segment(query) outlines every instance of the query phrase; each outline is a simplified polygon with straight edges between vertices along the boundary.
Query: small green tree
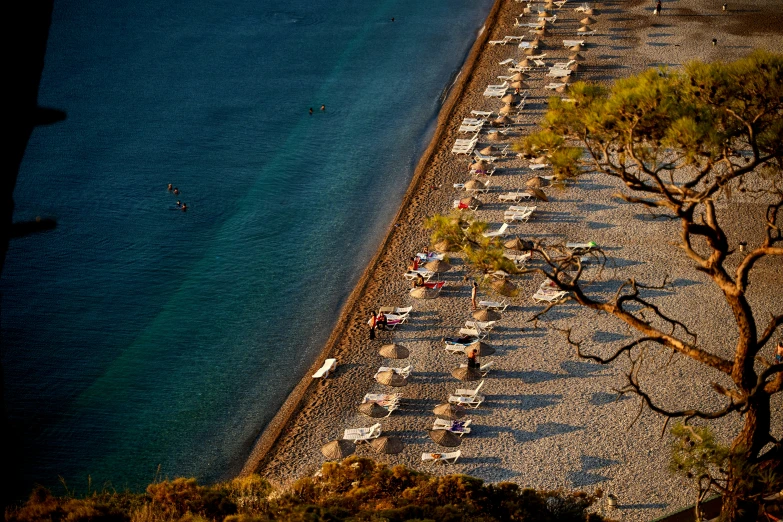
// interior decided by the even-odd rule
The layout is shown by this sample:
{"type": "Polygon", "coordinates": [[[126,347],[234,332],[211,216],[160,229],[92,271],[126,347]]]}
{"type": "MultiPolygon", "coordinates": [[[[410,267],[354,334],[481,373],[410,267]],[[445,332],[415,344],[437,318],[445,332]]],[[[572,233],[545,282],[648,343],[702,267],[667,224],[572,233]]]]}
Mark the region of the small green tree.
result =
{"type": "Polygon", "coordinates": [[[680,318],[670,317],[645,296],[650,287],[631,279],[621,285],[613,298],[605,300],[585,293],[581,285],[582,265],[577,255],[566,263],[545,258],[545,268],[538,269],[583,306],[606,313],[626,323],[641,335],[637,340],[619,347],[607,358],[583,353],[572,337],[578,355],[606,365],[632,350],[660,348],[690,359],[731,378],[731,388],[713,384],[724,405],[710,412],[690,407],[661,407],[640,382],[638,368],[644,357],[633,358],[624,392],[636,393],[647,407],[668,418],[713,420],[730,415],[741,415],[744,424],[731,445],[720,476],[714,475],[714,465],[700,469],[709,475],[710,486],[723,494],[722,519],[726,521],[755,520],[756,502],[765,488],[781,488],[781,476],[771,483],[748,483],[748,477],[757,477],[782,463],[783,447],[771,432],[770,397],[783,391],[783,365],[761,358],[761,350],[771,344],[783,321],[783,300],[779,299],[770,319],[759,325],[762,310],[754,310],[745,294],[754,268],[763,259],[783,256],[781,225],[778,217],[783,201],[783,56],[758,51],[734,63],[691,63],[681,72],[649,70],[637,76],[617,81],[611,90],[578,82],[571,88],[572,103],[552,98],[541,132],[526,139],[522,148],[554,156],[563,151],[562,160],[572,158],[565,172],[574,175],[586,169],[620,180],[628,190],[617,196],[680,222],[679,248],[694,264],[694,269],[708,276],[722,295],[736,322],[736,340],[730,348],[704,346],[680,318]],[[767,208],[750,237],[728,237],[717,205],[737,191],[751,191],[767,208]],[[573,281],[558,280],[558,275],[572,262],[578,267],[573,281]],[[747,252],[738,247],[743,239],[753,244],[747,252]],[[572,150],[575,145],[581,149],[578,159],[572,150]]]}

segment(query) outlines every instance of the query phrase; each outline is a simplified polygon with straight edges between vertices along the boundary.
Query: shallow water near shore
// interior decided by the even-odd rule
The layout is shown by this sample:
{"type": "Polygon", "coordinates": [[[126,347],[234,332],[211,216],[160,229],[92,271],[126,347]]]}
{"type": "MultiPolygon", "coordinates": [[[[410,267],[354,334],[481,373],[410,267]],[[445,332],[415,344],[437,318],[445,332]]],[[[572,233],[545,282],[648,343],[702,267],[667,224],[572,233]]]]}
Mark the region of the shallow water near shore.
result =
{"type": "Polygon", "coordinates": [[[68,112],[67,121],[34,130],[15,192],[17,221],[50,214],[59,220],[56,231],[12,241],[2,279],[2,353],[9,413],[24,442],[24,482],[55,486],[60,475],[76,491],[86,489],[88,474],[94,484],[139,489],[156,476],[196,476],[207,481],[230,477],[239,470],[253,442],[318,354],[336,321],[341,306],[384,235],[404,193],[447,84],[461,64],[492,4],[490,0],[435,2],[195,2],[162,5],[145,2],[128,5],[56,2],[39,102],[68,112]],[[178,197],[165,190],[169,182],[181,189],[178,197]],[[187,213],[176,209],[177,198],[188,205],[187,213]]]}

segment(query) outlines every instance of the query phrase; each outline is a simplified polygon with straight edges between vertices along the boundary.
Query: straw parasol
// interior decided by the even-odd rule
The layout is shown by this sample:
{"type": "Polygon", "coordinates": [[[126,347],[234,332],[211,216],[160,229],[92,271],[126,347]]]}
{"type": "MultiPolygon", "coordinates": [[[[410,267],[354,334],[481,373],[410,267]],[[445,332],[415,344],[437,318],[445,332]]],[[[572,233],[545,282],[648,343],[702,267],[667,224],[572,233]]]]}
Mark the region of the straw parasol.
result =
{"type": "Polygon", "coordinates": [[[455,246],[450,243],[448,240],[443,240],[433,245],[433,249],[439,252],[445,253],[453,250],[455,246]]]}
{"type": "Polygon", "coordinates": [[[500,294],[505,296],[509,296],[513,295],[516,291],[516,286],[510,281],[506,279],[498,279],[490,283],[493,289],[500,294]]]}
{"type": "Polygon", "coordinates": [[[469,207],[479,207],[483,202],[480,200],[472,196],[470,197],[460,199],[460,203],[469,207]]]}
{"type": "Polygon", "coordinates": [[[520,67],[527,68],[532,66],[532,62],[527,58],[525,58],[525,59],[520,62],[519,61],[518,67],[520,67]]]}
{"type": "Polygon", "coordinates": [[[540,164],[546,164],[548,160],[547,156],[543,154],[536,157],[533,161],[532,159],[531,163],[540,164]]]}
{"type": "Polygon", "coordinates": [[[504,243],[504,247],[507,249],[521,251],[526,250],[525,246],[526,246],[524,242],[518,237],[509,240],[504,243]]]}
{"type": "Polygon", "coordinates": [[[512,93],[508,93],[510,94],[507,94],[501,98],[501,101],[505,103],[513,103],[518,101],[518,97],[512,93]]]}
{"type": "Polygon", "coordinates": [[[462,381],[471,381],[480,380],[482,377],[481,373],[475,368],[460,367],[455,369],[451,371],[452,376],[462,381]]]}
{"type": "Polygon", "coordinates": [[[464,185],[465,188],[471,190],[484,189],[486,188],[486,184],[479,180],[475,179],[472,179],[467,182],[464,185]]]}
{"type": "Polygon", "coordinates": [[[508,125],[512,120],[505,115],[502,115],[493,121],[497,125],[508,125]]]}
{"type": "MultiPolygon", "coordinates": [[[[524,53],[527,57],[528,56],[536,55],[539,51],[535,48],[531,47],[524,49],[524,53]]],[[[530,67],[530,65],[522,65],[520,64],[521,67],[530,67]]]]}
{"type": "Polygon", "coordinates": [[[570,54],[569,56],[569,60],[574,60],[578,62],[580,62],[585,61],[585,57],[577,52],[570,54]]]}
{"type": "Polygon", "coordinates": [[[466,351],[475,350],[478,356],[489,356],[495,354],[495,348],[481,341],[477,341],[469,345],[466,351]]]}
{"type": "Polygon", "coordinates": [[[547,2],[544,7],[548,10],[554,9],[554,4],[552,0],[551,0],[547,2]]]}
{"type": "MultiPolygon", "coordinates": [[[[426,269],[436,273],[442,273],[446,272],[452,268],[452,265],[445,261],[437,259],[423,265],[426,269]]],[[[477,198],[469,198],[472,200],[477,198]]]]}
{"type": "Polygon", "coordinates": [[[395,436],[381,436],[371,441],[370,445],[377,453],[390,454],[395,454],[399,453],[403,450],[404,446],[401,440],[395,436]]]}
{"type": "Polygon", "coordinates": [[[530,77],[529,76],[529,75],[525,73],[520,72],[516,72],[511,78],[512,81],[522,81],[530,77]]]}
{"type": "Polygon", "coordinates": [[[402,345],[394,343],[396,344],[383,345],[379,351],[380,355],[387,358],[398,359],[404,359],[409,357],[410,353],[409,349],[402,345]]]}
{"type": "Polygon", "coordinates": [[[540,36],[550,36],[550,32],[544,27],[545,28],[538,29],[536,30],[536,34],[540,36]]]}
{"type": "Polygon", "coordinates": [[[577,31],[578,33],[583,32],[589,32],[593,30],[588,26],[584,26],[584,25],[577,29],[577,31]]]}
{"type": "Polygon", "coordinates": [[[545,9],[546,10],[540,11],[538,11],[538,16],[539,18],[543,18],[551,16],[550,12],[545,9]]]}
{"type": "Polygon", "coordinates": [[[407,385],[407,379],[401,375],[390,369],[379,373],[376,377],[376,381],[382,384],[389,386],[396,387],[403,387],[407,385]]]}
{"type": "Polygon", "coordinates": [[[573,51],[577,52],[583,50],[583,45],[581,44],[575,44],[568,49],[571,51],[573,51]]]}
{"type": "Polygon", "coordinates": [[[457,435],[450,431],[446,430],[429,430],[428,433],[431,439],[436,443],[442,446],[449,447],[458,447],[461,443],[461,438],[457,435]]]}
{"type": "Polygon", "coordinates": [[[511,88],[520,89],[527,89],[530,87],[522,81],[515,81],[510,84],[511,88]]]}
{"type": "Polygon", "coordinates": [[[333,460],[340,460],[354,453],[355,449],[355,445],[352,441],[344,440],[334,440],[322,446],[321,451],[326,458],[333,460]]]}
{"type": "Polygon", "coordinates": [[[483,160],[479,160],[470,165],[470,169],[473,170],[486,170],[489,166],[489,164],[483,160]]]}
{"type": "Polygon", "coordinates": [[[389,410],[381,406],[375,402],[369,402],[361,404],[356,408],[359,412],[372,418],[381,418],[385,417],[389,414],[389,410]]]}
{"type": "MultiPolygon", "coordinates": [[[[575,72],[581,69],[582,67],[579,63],[575,63],[570,66],[569,67],[570,70],[575,72]]],[[[569,77],[570,79],[570,76],[569,77]]]]}
{"type": "Polygon", "coordinates": [[[526,193],[527,192],[537,199],[541,201],[548,201],[548,199],[546,195],[541,189],[533,187],[530,187],[526,189],[526,193]]]}
{"type": "Polygon", "coordinates": [[[546,186],[547,184],[545,180],[539,176],[535,176],[524,183],[527,187],[538,188],[546,186]]]}
{"type": "Polygon", "coordinates": [[[461,407],[447,402],[440,404],[433,409],[433,413],[439,418],[447,420],[456,420],[461,418],[465,416],[465,410],[461,407]]]}
{"type": "Polygon", "coordinates": [[[433,299],[437,297],[439,293],[436,289],[425,287],[417,287],[410,290],[409,295],[414,298],[421,299],[433,299]]]}
{"type": "Polygon", "coordinates": [[[585,16],[586,15],[592,15],[596,14],[594,8],[591,7],[584,11],[585,16]]]}
{"type": "Polygon", "coordinates": [[[509,104],[505,105],[499,109],[498,113],[504,116],[512,113],[514,110],[513,106],[509,104]]]}
{"type": "Polygon", "coordinates": [[[570,75],[567,76],[561,79],[561,82],[566,84],[570,84],[576,81],[574,77],[570,75]]]}
{"type": "Polygon", "coordinates": [[[489,155],[497,151],[497,148],[491,145],[488,146],[480,150],[480,153],[485,155],[489,155]]]}
{"type": "Polygon", "coordinates": [[[579,21],[581,25],[587,26],[591,25],[597,22],[596,20],[591,17],[588,16],[579,21]]]}
{"type": "Polygon", "coordinates": [[[501,137],[499,132],[496,130],[492,130],[494,131],[490,131],[487,135],[487,139],[491,141],[501,141],[501,137]]]}
{"type": "Polygon", "coordinates": [[[472,313],[473,318],[479,321],[496,321],[501,319],[501,314],[497,312],[492,310],[483,309],[476,311],[472,313]]]}

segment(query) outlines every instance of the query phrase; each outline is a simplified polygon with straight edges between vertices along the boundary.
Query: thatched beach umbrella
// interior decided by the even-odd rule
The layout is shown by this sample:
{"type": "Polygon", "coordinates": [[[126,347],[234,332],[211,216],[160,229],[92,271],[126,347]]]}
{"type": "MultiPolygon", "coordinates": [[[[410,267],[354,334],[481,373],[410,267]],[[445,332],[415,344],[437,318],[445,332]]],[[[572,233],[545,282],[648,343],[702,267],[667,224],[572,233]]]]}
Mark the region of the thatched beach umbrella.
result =
{"type": "MultiPolygon", "coordinates": [[[[581,69],[582,67],[579,63],[575,63],[570,66],[569,67],[570,70],[574,72],[575,72],[581,69]]],[[[571,78],[571,76],[567,77],[570,78],[571,78]]]]}
{"type": "Polygon", "coordinates": [[[570,75],[561,79],[561,82],[566,84],[570,84],[576,81],[574,77],[570,75]]]}
{"type": "Polygon", "coordinates": [[[461,439],[459,436],[448,430],[429,430],[428,433],[431,439],[436,443],[442,446],[449,447],[458,447],[461,443],[461,439]]]}
{"type": "Polygon", "coordinates": [[[375,402],[369,402],[361,404],[356,408],[359,412],[372,418],[381,418],[385,417],[389,414],[389,410],[381,406],[375,402]]]}
{"type": "Polygon", "coordinates": [[[465,416],[465,411],[462,407],[448,403],[442,403],[434,408],[433,412],[438,418],[446,420],[456,420],[461,418],[465,416]]]}
{"type": "Polygon", "coordinates": [[[589,32],[593,30],[588,26],[581,26],[577,31],[578,33],[589,32]]]}
{"type": "Polygon", "coordinates": [[[491,283],[492,288],[497,292],[502,295],[507,296],[512,296],[516,291],[516,286],[510,281],[506,279],[497,279],[491,283]]]}
{"type": "Polygon", "coordinates": [[[558,87],[554,90],[559,93],[563,93],[567,91],[568,87],[567,83],[563,82],[563,84],[559,87],[558,87]]]}
{"type": "Polygon", "coordinates": [[[439,293],[436,289],[425,287],[417,287],[410,290],[409,295],[414,298],[421,299],[433,299],[437,297],[439,293]]]}
{"type": "Polygon", "coordinates": [[[511,123],[512,120],[505,115],[501,115],[501,116],[494,120],[494,124],[499,125],[505,126],[511,123]]]}
{"type": "Polygon", "coordinates": [[[551,13],[545,9],[546,10],[538,11],[538,17],[541,18],[550,17],[551,15],[551,13]]]}
{"type": "Polygon", "coordinates": [[[473,381],[478,380],[482,378],[482,376],[478,369],[465,367],[460,367],[455,369],[451,371],[452,376],[462,381],[473,381]]]}
{"type": "Polygon", "coordinates": [[[586,60],[584,56],[578,53],[571,53],[573,54],[569,55],[569,60],[574,60],[578,62],[581,62],[586,60]]]}
{"type": "Polygon", "coordinates": [[[500,115],[507,115],[511,114],[514,110],[514,108],[511,104],[507,104],[502,107],[498,111],[500,115]]]}
{"type": "Polygon", "coordinates": [[[500,133],[496,130],[492,130],[494,131],[490,131],[487,135],[487,139],[491,141],[501,141],[502,137],[501,139],[500,133]]]}
{"type": "MultiPolygon", "coordinates": [[[[436,273],[444,273],[450,270],[453,267],[447,261],[437,259],[423,265],[426,269],[436,273]]],[[[475,198],[472,198],[468,201],[472,202],[475,198]]]]}
{"type": "Polygon", "coordinates": [[[470,169],[473,170],[486,170],[489,168],[489,164],[483,160],[478,160],[470,165],[470,169]]]}
{"type": "Polygon", "coordinates": [[[527,250],[526,245],[518,236],[516,238],[509,240],[504,243],[504,248],[512,250],[522,251],[527,250]]]}
{"type": "Polygon", "coordinates": [[[545,5],[545,9],[550,10],[554,9],[554,5],[553,1],[549,0],[545,5]]]}
{"type": "Polygon", "coordinates": [[[398,359],[404,359],[409,357],[410,353],[409,349],[402,345],[394,343],[396,344],[383,345],[379,351],[380,355],[387,358],[398,359]]]}
{"type": "Polygon", "coordinates": [[[590,7],[584,11],[584,14],[587,15],[592,15],[596,14],[594,8],[590,7]]]}
{"type": "Polygon", "coordinates": [[[347,440],[334,440],[322,446],[321,451],[326,458],[333,460],[339,460],[349,456],[355,452],[355,443],[347,440]]]}
{"type": "Polygon", "coordinates": [[[467,352],[472,350],[476,351],[476,356],[490,356],[495,354],[496,350],[491,346],[481,341],[477,341],[468,346],[467,352]]]}
{"type": "Polygon", "coordinates": [[[543,187],[547,185],[547,183],[544,179],[539,176],[534,176],[534,177],[526,181],[525,184],[527,187],[538,188],[543,187]]]}
{"type": "Polygon", "coordinates": [[[517,72],[511,77],[511,81],[522,81],[530,77],[528,76],[530,75],[521,72],[517,72]]]}
{"type": "Polygon", "coordinates": [[[479,180],[475,179],[470,180],[464,184],[465,189],[472,190],[482,190],[486,188],[486,184],[483,182],[479,180]]]}
{"type": "Polygon", "coordinates": [[[381,436],[371,441],[370,445],[377,453],[388,454],[395,454],[399,453],[403,450],[404,446],[401,440],[395,436],[381,436]]]}
{"type": "Polygon", "coordinates": [[[495,311],[486,309],[482,309],[476,311],[472,313],[473,318],[479,321],[496,321],[501,319],[501,314],[495,311]]]}
{"type": "Polygon", "coordinates": [[[519,61],[518,67],[529,68],[527,67],[532,67],[533,64],[532,63],[529,58],[525,58],[525,59],[520,62],[519,61]]]}
{"type": "Polygon", "coordinates": [[[449,252],[455,249],[457,245],[452,245],[449,241],[443,240],[438,242],[433,245],[433,249],[439,252],[444,253],[449,252]]]}
{"type": "Polygon", "coordinates": [[[536,34],[540,36],[550,36],[551,34],[546,28],[545,26],[544,28],[536,30],[536,34]]]}
{"type": "Polygon", "coordinates": [[[379,373],[376,377],[376,381],[380,383],[388,386],[397,387],[405,387],[408,383],[407,379],[401,375],[390,369],[379,373]]]}
{"type": "Polygon", "coordinates": [[[491,145],[488,146],[480,150],[480,153],[486,155],[490,155],[498,150],[497,149],[497,148],[491,145]]]}
{"type": "Polygon", "coordinates": [[[579,21],[581,25],[587,26],[591,25],[597,22],[598,21],[588,16],[579,21]]]}
{"type": "Polygon", "coordinates": [[[583,45],[581,44],[575,44],[568,49],[571,51],[573,51],[577,52],[583,50],[583,45]]]}
{"type": "MultiPolygon", "coordinates": [[[[526,56],[530,56],[535,55],[539,53],[539,49],[532,47],[528,47],[530,48],[525,48],[523,52],[526,56]]],[[[530,67],[530,65],[521,65],[521,62],[519,66],[524,67],[530,67]]]]}
{"type": "Polygon", "coordinates": [[[535,198],[541,201],[547,202],[549,200],[548,199],[545,193],[541,189],[533,187],[530,187],[525,190],[535,198]]]}
{"type": "Polygon", "coordinates": [[[533,161],[532,159],[531,163],[538,164],[546,164],[548,161],[548,157],[544,154],[537,156],[533,161]]]}
{"type": "Polygon", "coordinates": [[[508,104],[513,103],[518,101],[518,97],[514,94],[508,93],[510,94],[507,94],[501,98],[501,101],[508,104]]]}

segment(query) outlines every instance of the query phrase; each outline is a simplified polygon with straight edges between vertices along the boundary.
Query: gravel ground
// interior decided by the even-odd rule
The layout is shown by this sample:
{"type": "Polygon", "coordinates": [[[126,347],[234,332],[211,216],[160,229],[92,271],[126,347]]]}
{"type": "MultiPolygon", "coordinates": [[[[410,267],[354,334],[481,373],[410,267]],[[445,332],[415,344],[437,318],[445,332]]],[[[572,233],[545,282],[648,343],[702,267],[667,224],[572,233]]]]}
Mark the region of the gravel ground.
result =
{"type": "MultiPolygon", "coordinates": [[[[460,121],[472,109],[497,110],[501,104],[481,96],[485,86],[507,71],[497,63],[507,57],[522,57],[514,44],[485,47],[423,182],[391,232],[390,243],[361,299],[348,313],[349,329],[332,354],[341,365],[333,377],[310,385],[303,402],[258,471],[280,484],[317,470],[324,460],[318,448],[350,427],[369,426],[375,422],[355,412],[364,393],[389,391],[371,378],[379,365],[414,366],[409,386],[397,390],[404,396],[401,409],[381,421],[384,434],[398,435],[407,445],[399,456],[378,456],[365,444],[356,453],[437,473],[466,473],[492,482],[507,481],[538,488],[601,489],[617,494],[620,506],[611,517],[622,520],[649,520],[692,503],[695,493],[687,481],[668,472],[668,436],[661,437],[664,419],[646,410],[633,422],[639,411],[638,398],[619,397],[614,389],[624,385],[625,360],[606,367],[582,360],[554,328],[571,328],[586,350],[605,355],[620,343],[636,336],[615,319],[597,315],[570,302],[551,310],[544,321],[528,322],[532,315],[544,308],[529,299],[543,279],[529,275],[514,279],[521,290],[489,339],[498,352],[481,362],[495,361],[484,387],[487,402],[470,414],[474,428],[460,446],[463,456],[453,467],[421,464],[421,452],[439,451],[426,433],[435,418],[431,410],[462,384],[449,374],[464,358],[444,352],[441,337],[455,334],[464,321],[470,319],[470,289],[461,260],[454,256],[455,269],[443,275],[448,284],[439,298],[429,301],[412,301],[400,273],[406,259],[429,243],[421,222],[429,215],[448,212],[454,199],[465,196],[451,187],[468,179],[466,157],[450,154],[460,121]],[[368,341],[365,321],[369,310],[380,305],[415,305],[410,321],[393,332],[381,332],[375,341],[368,341]],[[382,343],[401,342],[413,352],[408,360],[389,361],[376,354],[382,343]]],[[[609,295],[628,277],[657,285],[666,277],[673,282],[673,290],[651,292],[655,303],[698,333],[701,346],[719,354],[730,355],[736,334],[732,318],[717,289],[671,243],[677,240],[677,223],[653,218],[645,210],[612,197],[621,187],[613,181],[590,173],[568,189],[546,189],[551,201],[540,204],[529,223],[516,226],[514,232],[552,242],[596,241],[610,258],[604,270],[591,269],[585,276],[597,278],[592,291],[609,295]]],[[[594,3],[597,35],[587,37],[586,66],[578,75],[583,79],[605,83],[662,64],[677,68],[689,60],[736,59],[759,47],[783,53],[781,2],[750,0],[724,14],[718,1],[687,0],[664,3],[661,16],[653,16],[654,2],[612,1],[594,3]]],[[[728,381],[721,375],[678,355],[650,352],[640,380],[662,406],[714,408],[720,403],[709,383],[728,381]]],[[[783,308],[779,295],[783,277],[783,264],[779,259],[758,265],[748,295],[760,321],[783,308]]],[[[490,179],[496,189],[484,197],[477,217],[498,226],[505,206],[497,201],[498,191],[521,187],[532,175],[523,160],[511,158],[497,162],[504,169],[490,179]]],[[[721,205],[721,215],[731,217],[730,236],[758,244],[762,231],[755,219],[764,213],[763,202],[736,196],[721,205]]],[[[580,14],[573,11],[579,4],[572,2],[558,10],[552,36],[543,38],[547,64],[568,59],[561,40],[576,38],[580,14]]],[[[531,97],[508,142],[534,130],[546,107],[544,68],[530,78],[531,97]]],[[[503,1],[500,22],[489,28],[491,40],[527,32],[512,25],[525,4],[503,1]]],[[[742,423],[734,416],[714,424],[719,437],[728,442],[742,423]]],[[[775,436],[783,436],[783,398],[773,400],[775,436]]],[[[480,298],[495,298],[490,291],[482,290],[480,298]]]]}

